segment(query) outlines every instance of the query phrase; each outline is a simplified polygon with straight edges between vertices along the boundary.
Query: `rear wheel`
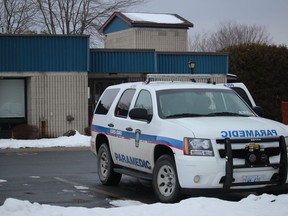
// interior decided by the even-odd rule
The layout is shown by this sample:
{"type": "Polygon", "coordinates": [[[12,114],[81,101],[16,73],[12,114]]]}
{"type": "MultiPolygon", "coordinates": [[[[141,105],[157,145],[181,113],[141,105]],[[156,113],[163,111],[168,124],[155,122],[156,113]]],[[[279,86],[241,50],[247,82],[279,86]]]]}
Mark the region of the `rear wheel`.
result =
{"type": "Polygon", "coordinates": [[[120,182],[121,178],[122,175],[113,171],[114,165],[110,152],[110,150],[107,144],[103,143],[105,144],[102,144],[98,152],[97,161],[97,169],[99,177],[100,180],[102,184],[107,185],[116,185],[120,182]]]}
{"type": "Polygon", "coordinates": [[[156,195],[161,202],[168,203],[173,203],[179,201],[181,198],[181,190],[178,179],[177,174],[175,163],[173,157],[172,157],[168,155],[162,155],[156,162],[153,173],[153,187],[155,195],[156,195]]]}

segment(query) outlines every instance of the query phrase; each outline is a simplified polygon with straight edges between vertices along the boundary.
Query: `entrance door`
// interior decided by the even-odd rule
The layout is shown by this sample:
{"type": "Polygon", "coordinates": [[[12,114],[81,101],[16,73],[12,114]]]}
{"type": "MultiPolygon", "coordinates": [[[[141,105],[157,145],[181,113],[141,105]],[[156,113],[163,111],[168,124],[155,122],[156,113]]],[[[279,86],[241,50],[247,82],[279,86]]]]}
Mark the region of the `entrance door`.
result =
{"type": "Polygon", "coordinates": [[[0,80],[0,138],[11,138],[11,133],[12,127],[18,124],[24,123],[26,120],[26,108],[25,79],[10,79],[6,78],[0,80]]]}

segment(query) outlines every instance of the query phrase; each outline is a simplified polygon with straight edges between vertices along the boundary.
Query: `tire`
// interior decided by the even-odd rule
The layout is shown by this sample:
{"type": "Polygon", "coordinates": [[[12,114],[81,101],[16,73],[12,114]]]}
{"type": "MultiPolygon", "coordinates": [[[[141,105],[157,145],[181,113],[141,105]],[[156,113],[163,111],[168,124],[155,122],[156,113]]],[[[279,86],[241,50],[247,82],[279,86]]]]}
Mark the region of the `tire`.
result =
{"type": "Polygon", "coordinates": [[[113,171],[114,165],[110,152],[110,150],[107,144],[103,143],[100,148],[97,155],[97,167],[98,175],[100,180],[103,185],[116,185],[120,182],[122,175],[113,171]]]}
{"type": "Polygon", "coordinates": [[[181,188],[179,184],[176,168],[175,163],[173,157],[172,157],[168,155],[162,155],[156,162],[156,164],[153,171],[153,179],[152,181],[154,192],[157,197],[161,202],[166,203],[173,203],[178,202],[181,198],[181,188]]]}

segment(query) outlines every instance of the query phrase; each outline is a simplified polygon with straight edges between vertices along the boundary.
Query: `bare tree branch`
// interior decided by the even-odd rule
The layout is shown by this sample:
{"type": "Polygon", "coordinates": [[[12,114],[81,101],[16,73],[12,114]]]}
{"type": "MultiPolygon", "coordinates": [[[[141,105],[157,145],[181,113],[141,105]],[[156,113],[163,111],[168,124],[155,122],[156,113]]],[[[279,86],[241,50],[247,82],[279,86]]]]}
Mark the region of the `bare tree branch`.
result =
{"type": "Polygon", "coordinates": [[[4,0],[0,2],[0,9],[1,15],[0,22],[0,26],[3,27],[6,33],[15,34],[24,33],[30,30],[33,24],[34,10],[33,12],[32,3],[30,0],[4,0]]]}
{"type": "Polygon", "coordinates": [[[125,11],[127,9],[150,0],[0,0],[0,32],[5,31],[3,32],[14,34],[24,33],[28,32],[35,31],[47,34],[56,34],[79,35],[86,34],[91,36],[92,43],[93,47],[97,42],[97,38],[103,37],[97,32],[100,27],[113,12],[118,11],[125,11]]]}
{"type": "Polygon", "coordinates": [[[259,44],[270,44],[272,40],[269,33],[267,32],[265,27],[254,25],[248,25],[240,24],[231,21],[227,21],[220,24],[218,30],[210,34],[207,33],[195,35],[193,39],[190,43],[191,51],[215,51],[223,49],[229,46],[237,45],[242,44],[250,44],[254,43],[259,44]]]}
{"type": "Polygon", "coordinates": [[[141,3],[145,2],[145,0],[30,0],[35,2],[36,9],[38,10],[37,19],[42,21],[38,22],[41,28],[45,32],[49,34],[76,34],[78,35],[89,34],[93,37],[99,37],[98,29],[111,14],[116,11],[122,11],[126,9],[141,3]]]}

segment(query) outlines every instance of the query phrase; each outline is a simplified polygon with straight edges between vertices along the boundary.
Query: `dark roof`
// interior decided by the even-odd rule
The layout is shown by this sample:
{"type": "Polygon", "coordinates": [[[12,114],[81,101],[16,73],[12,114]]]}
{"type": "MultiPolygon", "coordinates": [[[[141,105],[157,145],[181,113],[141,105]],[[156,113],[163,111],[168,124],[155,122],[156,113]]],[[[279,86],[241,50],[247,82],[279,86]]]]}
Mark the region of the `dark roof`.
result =
{"type": "Polygon", "coordinates": [[[188,29],[189,27],[193,27],[193,23],[192,23],[180,16],[176,14],[158,13],[128,13],[114,12],[108,19],[101,27],[98,31],[103,32],[106,27],[116,18],[118,18],[122,20],[132,27],[152,27],[181,28],[188,29]]]}

